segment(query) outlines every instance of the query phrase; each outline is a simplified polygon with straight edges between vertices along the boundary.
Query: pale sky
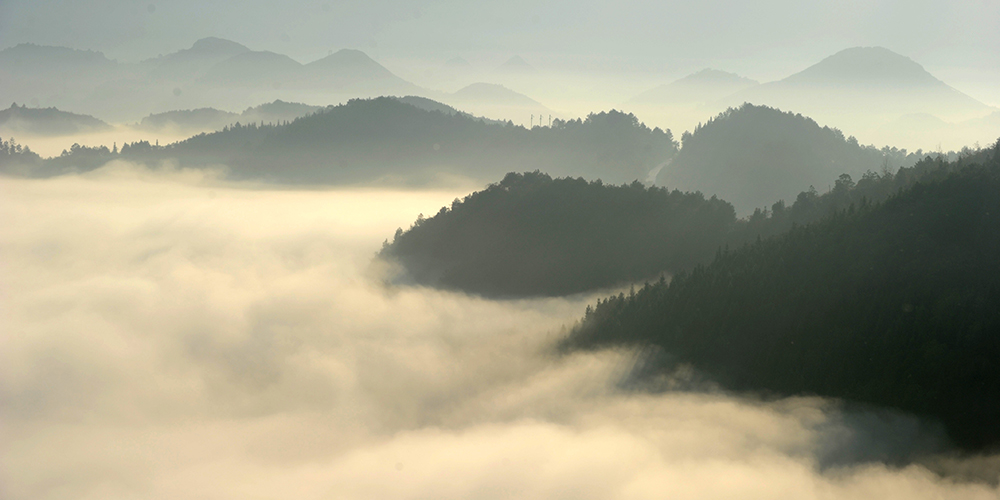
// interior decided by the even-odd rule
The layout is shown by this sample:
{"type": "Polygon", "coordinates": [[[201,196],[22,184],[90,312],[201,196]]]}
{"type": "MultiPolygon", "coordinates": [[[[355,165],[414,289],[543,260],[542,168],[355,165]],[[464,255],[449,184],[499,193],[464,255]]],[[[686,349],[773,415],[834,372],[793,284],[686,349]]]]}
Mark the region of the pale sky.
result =
{"type": "Polygon", "coordinates": [[[992,74],[1000,71],[1000,1],[991,0],[842,0],[832,1],[764,0],[753,2],[698,0],[600,2],[592,0],[473,2],[453,0],[291,0],[281,1],[243,0],[73,0],[0,0],[0,48],[26,42],[99,50],[120,61],[134,61],[189,47],[198,37],[215,36],[231,39],[257,49],[283,53],[305,62],[346,47],[362,49],[378,59],[446,60],[456,56],[492,63],[518,53],[538,66],[566,69],[651,72],[669,74],[714,63],[762,80],[780,78],[845,47],[878,44],[910,57],[931,69],[992,74]]]}

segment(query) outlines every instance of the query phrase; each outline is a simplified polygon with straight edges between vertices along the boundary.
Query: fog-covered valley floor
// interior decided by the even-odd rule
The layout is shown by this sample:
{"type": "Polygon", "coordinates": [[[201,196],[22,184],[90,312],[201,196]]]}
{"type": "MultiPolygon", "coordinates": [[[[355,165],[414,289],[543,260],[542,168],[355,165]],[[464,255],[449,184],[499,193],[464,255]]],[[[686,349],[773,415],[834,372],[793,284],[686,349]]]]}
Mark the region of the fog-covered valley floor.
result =
{"type": "Polygon", "coordinates": [[[383,288],[372,260],[384,240],[422,214],[430,215],[468,191],[296,190],[219,181],[203,171],[151,171],[117,163],[93,172],[44,180],[0,179],[0,499],[248,499],[655,499],[847,499],[995,499],[1000,493],[995,484],[957,479],[997,468],[998,457],[925,458],[909,465],[890,466],[878,461],[942,447],[934,427],[910,417],[845,410],[834,402],[805,397],[764,403],[711,390],[652,392],[628,390],[634,354],[617,352],[558,356],[550,347],[600,294],[562,299],[495,301],[421,288],[383,288]]]}

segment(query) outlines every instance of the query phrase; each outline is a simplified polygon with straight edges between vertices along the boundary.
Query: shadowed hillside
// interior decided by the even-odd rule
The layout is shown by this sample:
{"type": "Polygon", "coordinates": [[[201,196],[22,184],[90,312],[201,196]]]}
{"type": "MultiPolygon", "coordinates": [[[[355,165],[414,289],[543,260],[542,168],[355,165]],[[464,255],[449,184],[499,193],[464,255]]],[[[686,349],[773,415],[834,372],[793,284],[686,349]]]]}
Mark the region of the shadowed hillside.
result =
{"type": "MultiPolygon", "coordinates": [[[[121,158],[143,162],[177,159],[183,166],[228,166],[232,178],[269,180],[274,182],[339,184],[384,182],[408,184],[425,184],[456,177],[486,182],[514,169],[544,169],[554,175],[582,176],[619,183],[646,178],[650,170],[670,159],[677,150],[671,132],[645,127],[634,116],[615,111],[592,114],[584,120],[554,121],[552,126],[532,129],[478,119],[465,114],[452,114],[421,109],[393,98],[366,99],[328,108],[284,125],[239,124],[211,134],[203,134],[163,147],[122,148],[121,158]]],[[[72,154],[57,159],[66,169],[96,168],[89,160],[75,164],[72,154]]]]}
{"type": "MultiPolygon", "coordinates": [[[[972,166],[938,180],[921,183],[879,205],[862,203],[813,225],[797,228],[785,235],[722,253],[709,265],[641,289],[636,294],[600,300],[563,344],[568,349],[617,345],[659,346],[676,362],[693,364],[730,389],[782,394],[816,394],[900,409],[941,420],[957,443],[968,450],[1000,446],[1000,401],[995,397],[1000,391],[1000,252],[1000,163],[1000,142],[981,157],[989,166],[972,166]]],[[[660,371],[671,371],[676,365],[664,362],[660,371]]]]}
{"type": "Polygon", "coordinates": [[[733,203],[739,214],[746,214],[754,208],[768,205],[780,199],[790,200],[809,185],[825,192],[832,180],[845,173],[857,179],[866,172],[912,165],[921,154],[909,155],[905,150],[881,149],[861,145],[852,137],[846,137],[839,130],[821,126],[809,118],[767,107],[745,104],[738,108],[732,108],[696,128],[693,133],[684,135],[681,150],[671,164],[659,171],[656,181],[659,185],[686,190],[699,190],[709,195],[716,195],[733,203]]]}
{"type": "Polygon", "coordinates": [[[381,257],[401,264],[406,272],[399,279],[442,288],[460,290],[495,297],[563,295],[612,286],[656,276],[659,272],[686,269],[712,255],[735,221],[731,205],[714,198],[707,200],[700,195],[645,187],[639,183],[617,186],[571,178],[553,179],[546,174],[538,173],[507,174],[502,181],[454,202],[429,219],[419,219],[409,231],[399,231],[380,253],[381,257]]]}
{"type": "Polygon", "coordinates": [[[62,111],[55,108],[29,108],[23,105],[19,106],[16,103],[6,110],[0,110],[0,130],[8,134],[21,133],[31,135],[55,136],[104,131],[111,129],[110,125],[94,117],[62,111]]]}

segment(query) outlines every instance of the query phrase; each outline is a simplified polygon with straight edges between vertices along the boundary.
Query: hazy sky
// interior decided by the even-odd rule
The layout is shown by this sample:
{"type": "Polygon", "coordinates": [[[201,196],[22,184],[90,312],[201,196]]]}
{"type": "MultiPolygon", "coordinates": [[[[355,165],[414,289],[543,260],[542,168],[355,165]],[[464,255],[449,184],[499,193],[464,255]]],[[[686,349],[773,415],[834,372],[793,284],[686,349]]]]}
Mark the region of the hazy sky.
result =
{"type": "Polygon", "coordinates": [[[779,78],[839,49],[860,45],[883,45],[936,69],[975,67],[980,72],[1000,69],[1000,3],[992,0],[764,0],[753,2],[712,0],[599,2],[592,0],[474,2],[451,0],[352,0],[222,1],[178,0],[3,0],[0,4],[0,47],[29,42],[100,50],[123,61],[133,61],[184,48],[200,37],[219,36],[243,43],[253,48],[285,53],[303,61],[319,58],[331,50],[347,47],[363,49],[381,60],[415,58],[441,62],[457,55],[473,61],[497,62],[513,54],[522,54],[538,65],[570,69],[581,68],[673,73],[712,62],[760,79],[779,78]]]}

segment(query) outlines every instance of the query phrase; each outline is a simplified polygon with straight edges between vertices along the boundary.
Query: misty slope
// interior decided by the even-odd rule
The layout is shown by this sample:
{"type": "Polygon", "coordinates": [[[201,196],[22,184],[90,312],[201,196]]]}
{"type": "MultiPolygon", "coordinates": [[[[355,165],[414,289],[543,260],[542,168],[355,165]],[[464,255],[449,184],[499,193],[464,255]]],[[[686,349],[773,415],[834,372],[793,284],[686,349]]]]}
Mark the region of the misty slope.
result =
{"type": "Polygon", "coordinates": [[[398,279],[446,289],[454,289],[494,297],[513,297],[566,295],[653,277],[659,273],[688,268],[712,255],[735,221],[731,205],[716,199],[706,200],[702,195],[645,187],[637,182],[616,186],[570,178],[555,179],[537,172],[506,175],[503,180],[453,203],[431,218],[419,219],[408,231],[399,231],[380,253],[381,258],[400,263],[406,272],[398,279]]]}
{"type": "Polygon", "coordinates": [[[799,225],[807,225],[844,210],[885,200],[921,182],[938,182],[957,171],[988,159],[989,150],[954,155],[954,161],[929,157],[895,172],[868,172],[856,182],[848,175],[839,176],[830,192],[803,191],[787,206],[782,200],[743,219],[736,219],[728,202],[714,198],[706,201],[701,194],[669,192],[664,188],[646,190],[638,184],[619,187],[568,179],[553,179],[541,173],[509,174],[500,182],[467,197],[428,219],[419,219],[406,232],[401,232],[380,252],[383,258],[401,265],[395,280],[492,296],[521,297],[564,295],[647,279],[662,273],[675,274],[709,262],[723,246],[738,247],[756,240],[782,234],[799,225]],[[677,206],[666,202],[670,200],[684,200],[677,206]]]}
{"type": "Polygon", "coordinates": [[[943,180],[920,184],[878,206],[866,205],[778,237],[721,254],[709,265],[641,290],[633,296],[617,296],[599,302],[565,341],[566,348],[591,348],[619,344],[660,346],[676,362],[693,364],[729,388],[783,394],[816,394],[895,408],[939,419],[959,445],[970,450],[1000,446],[1000,399],[1000,292],[1000,226],[994,219],[1000,212],[1000,158],[996,147],[986,155],[989,167],[970,167],[943,180]]]}
{"type": "Polygon", "coordinates": [[[181,50],[161,57],[143,61],[141,65],[153,68],[148,75],[153,80],[161,79],[176,82],[183,82],[195,79],[217,64],[243,53],[250,52],[249,48],[241,44],[228,40],[212,37],[207,37],[196,41],[190,48],[181,50]]]}
{"type": "Polygon", "coordinates": [[[673,161],[659,172],[656,181],[658,185],[685,190],[699,190],[709,195],[716,195],[732,203],[740,214],[745,214],[757,207],[767,206],[780,199],[790,200],[799,192],[811,185],[821,189],[844,172],[857,179],[868,170],[879,171],[884,165],[891,168],[912,164],[917,158],[908,158],[905,151],[882,150],[859,145],[853,137],[847,138],[838,130],[820,126],[810,118],[766,107],[745,104],[739,108],[727,110],[684,136],[681,150],[673,161]]]}
{"type": "MultiPolygon", "coordinates": [[[[279,126],[234,126],[213,134],[204,134],[164,147],[140,147],[121,152],[123,158],[138,161],[179,160],[183,166],[227,165],[233,178],[299,183],[366,183],[379,182],[424,184],[452,176],[487,181],[519,168],[543,169],[555,175],[585,176],[620,183],[645,178],[649,170],[669,159],[677,151],[671,133],[645,127],[633,116],[614,111],[590,115],[586,120],[556,121],[553,126],[528,130],[508,124],[488,123],[464,114],[452,115],[418,108],[391,98],[351,101],[279,126]]],[[[81,168],[71,156],[57,159],[66,168],[81,168]]]]}
{"type": "Polygon", "coordinates": [[[198,132],[218,130],[238,122],[245,123],[280,123],[302,117],[321,109],[321,107],[308,105],[300,103],[292,103],[276,100],[276,101],[249,108],[240,113],[234,113],[211,108],[201,108],[189,110],[178,110],[161,113],[152,114],[142,119],[135,127],[142,130],[153,130],[174,129],[198,132]]]}
{"type": "Polygon", "coordinates": [[[109,130],[112,126],[94,117],[62,111],[55,108],[29,108],[23,105],[19,106],[15,103],[10,108],[0,111],[0,129],[8,134],[24,133],[34,135],[68,135],[109,130]]]}
{"type": "Polygon", "coordinates": [[[856,47],[841,51],[800,72],[778,81],[767,83],[739,92],[725,100],[730,106],[748,102],[796,110],[812,116],[850,116],[889,120],[906,114],[925,113],[947,120],[967,119],[989,114],[989,107],[949,86],[929,73],[919,64],[908,58],[881,47],[856,47]]]}
{"type": "Polygon", "coordinates": [[[658,104],[662,105],[677,104],[689,104],[693,105],[710,103],[724,98],[742,90],[759,85],[757,81],[746,78],[736,74],[708,68],[697,72],[668,84],[664,84],[637,95],[630,102],[638,104],[658,104]]]}
{"type": "Polygon", "coordinates": [[[304,85],[315,88],[334,89],[339,91],[352,90],[388,94],[409,94],[418,91],[419,87],[400,78],[359,50],[343,49],[322,59],[307,64],[304,68],[306,81],[304,85]]]}
{"type": "Polygon", "coordinates": [[[20,102],[78,110],[122,121],[135,121],[146,115],[186,108],[193,109],[216,107],[235,109],[272,99],[299,100],[328,96],[334,102],[353,97],[370,97],[388,94],[411,94],[424,92],[420,88],[400,78],[360,51],[346,49],[305,65],[285,55],[264,51],[255,51],[233,41],[211,37],[198,40],[189,48],[134,64],[126,64],[107,59],[102,53],[24,44],[0,51],[0,101],[20,102]]]}

